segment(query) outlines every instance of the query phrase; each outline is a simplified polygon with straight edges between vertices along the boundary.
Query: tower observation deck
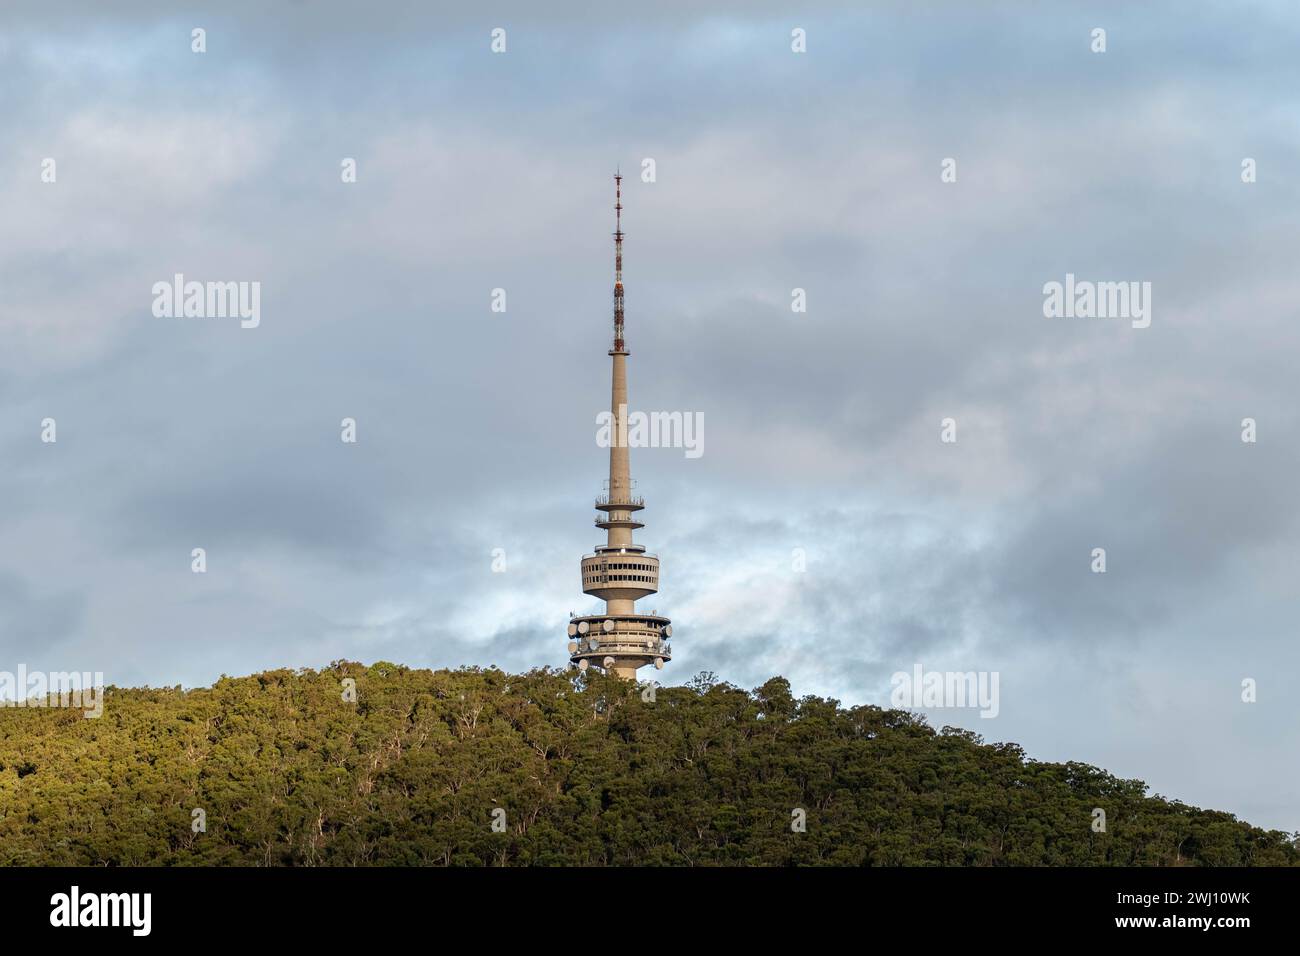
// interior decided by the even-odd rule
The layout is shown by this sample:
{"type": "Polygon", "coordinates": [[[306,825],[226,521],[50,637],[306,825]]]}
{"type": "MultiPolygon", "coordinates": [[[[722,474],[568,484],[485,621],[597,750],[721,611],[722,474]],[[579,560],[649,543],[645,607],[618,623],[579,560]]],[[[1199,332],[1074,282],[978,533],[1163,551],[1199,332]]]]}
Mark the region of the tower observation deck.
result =
{"type": "Polygon", "coordinates": [[[627,353],[624,335],[624,293],[622,280],[621,175],[616,174],[616,208],[614,307],[614,336],[611,350],[612,368],[611,409],[614,425],[611,432],[608,491],[595,499],[596,525],[607,532],[606,543],[581,559],[582,591],[605,602],[604,614],[573,616],[568,625],[570,661],[583,671],[593,665],[625,679],[635,679],[637,669],[648,664],[660,669],[671,657],[668,641],[672,633],[670,620],[655,613],[637,613],[635,601],[658,592],[659,559],[633,540],[633,530],[644,526],[636,514],[644,508],[644,499],[633,494],[627,438],[627,353]]]}

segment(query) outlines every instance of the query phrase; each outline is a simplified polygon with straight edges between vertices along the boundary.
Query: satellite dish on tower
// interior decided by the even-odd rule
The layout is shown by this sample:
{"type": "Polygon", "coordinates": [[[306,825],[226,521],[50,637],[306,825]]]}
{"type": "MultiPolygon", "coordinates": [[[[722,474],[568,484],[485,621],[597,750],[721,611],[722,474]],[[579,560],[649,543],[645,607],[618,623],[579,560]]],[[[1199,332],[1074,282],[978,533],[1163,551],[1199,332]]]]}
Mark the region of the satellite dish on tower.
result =
{"type": "Polygon", "coordinates": [[[661,670],[664,665],[664,660],[660,657],[656,657],[653,662],[655,668],[661,670]]]}
{"type": "Polygon", "coordinates": [[[578,633],[577,625],[570,623],[567,628],[568,635],[572,637],[578,633]]]}
{"type": "Polygon", "coordinates": [[[671,637],[672,633],[672,628],[671,624],[666,624],[663,629],[663,633],[665,637],[671,637]]]}
{"type": "Polygon", "coordinates": [[[578,664],[579,671],[584,671],[588,669],[589,664],[588,660],[584,659],[580,660],[578,664]]]}
{"type": "Polygon", "coordinates": [[[567,647],[568,651],[572,654],[577,652],[578,648],[577,642],[569,641],[567,647]]]}
{"type": "Polygon", "coordinates": [[[582,620],[577,626],[578,633],[585,635],[587,634],[590,628],[588,622],[582,620]]]}
{"type": "Polygon", "coordinates": [[[613,666],[616,660],[611,656],[604,657],[603,665],[605,668],[609,668],[613,666]]]}
{"type": "Polygon", "coordinates": [[[613,632],[615,625],[614,621],[610,619],[606,619],[603,623],[602,627],[605,633],[609,633],[613,632]]]}

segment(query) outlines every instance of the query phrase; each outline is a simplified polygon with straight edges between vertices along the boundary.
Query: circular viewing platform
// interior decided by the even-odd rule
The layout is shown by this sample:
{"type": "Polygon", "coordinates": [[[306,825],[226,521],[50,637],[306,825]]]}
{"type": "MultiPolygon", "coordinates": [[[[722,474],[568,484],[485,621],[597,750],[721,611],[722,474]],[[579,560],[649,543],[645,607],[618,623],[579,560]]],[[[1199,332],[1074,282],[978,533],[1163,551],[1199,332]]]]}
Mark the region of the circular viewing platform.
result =
{"type": "Polygon", "coordinates": [[[621,518],[614,518],[611,513],[597,515],[594,522],[595,526],[607,530],[614,527],[637,529],[645,527],[644,522],[631,517],[621,518]]]}
{"type": "Polygon", "coordinates": [[[614,553],[606,552],[583,558],[581,562],[583,592],[604,600],[626,599],[637,600],[658,591],[660,565],[657,556],[644,553],[614,553]]]}
{"type": "Polygon", "coordinates": [[[595,509],[603,511],[635,511],[644,509],[644,498],[637,496],[613,497],[606,495],[600,495],[595,498],[595,509]]]}

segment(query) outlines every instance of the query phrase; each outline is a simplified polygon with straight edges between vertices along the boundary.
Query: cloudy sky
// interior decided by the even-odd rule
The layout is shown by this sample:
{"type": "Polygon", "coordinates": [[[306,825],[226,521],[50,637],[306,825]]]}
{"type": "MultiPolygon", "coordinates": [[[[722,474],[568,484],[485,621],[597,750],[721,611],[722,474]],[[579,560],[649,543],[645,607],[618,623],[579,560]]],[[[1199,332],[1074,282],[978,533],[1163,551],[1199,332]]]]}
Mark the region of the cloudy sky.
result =
{"type": "Polygon", "coordinates": [[[894,671],[997,671],[1001,713],[933,710],[929,718],[1021,744],[1037,759],[1088,761],[1189,803],[1227,809],[1261,825],[1300,830],[1297,474],[1300,203],[1300,17],[1289,4],[910,3],[889,4],[501,3],[468,13],[425,2],[236,4],[6,3],[0,39],[0,669],[101,670],[111,684],[200,684],[261,669],[383,659],[426,667],[564,665],[567,614],[599,607],[579,591],[578,559],[601,540],[590,505],[607,472],[594,418],[608,400],[613,168],[623,167],[632,407],[704,415],[704,455],[649,448],[632,453],[647,525],[638,538],[663,557],[661,593],[644,604],[674,618],[674,660],[659,678],[677,684],[705,669],[746,688],[783,673],[798,693],[887,705],[894,671]],[[1089,280],[1151,282],[1151,322],[1043,316],[1043,285],[1070,274],[1089,280]],[[154,317],[152,285],[173,277],[261,283],[261,321],[154,317]],[[357,444],[339,440],[344,417],[358,421],[357,444]],[[190,571],[195,547],[207,549],[207,573],[190,571]],[[490,51],[492,29],[506,30],[506,53],[490,51]],[[791,311],[792,289],[806,289],[807,312],[791,311]],[[957,442],[941,442],[942,419],[956,420],[957,442]],[[206,53],[191,52],[193,28],[206,29],[206,53]]]}

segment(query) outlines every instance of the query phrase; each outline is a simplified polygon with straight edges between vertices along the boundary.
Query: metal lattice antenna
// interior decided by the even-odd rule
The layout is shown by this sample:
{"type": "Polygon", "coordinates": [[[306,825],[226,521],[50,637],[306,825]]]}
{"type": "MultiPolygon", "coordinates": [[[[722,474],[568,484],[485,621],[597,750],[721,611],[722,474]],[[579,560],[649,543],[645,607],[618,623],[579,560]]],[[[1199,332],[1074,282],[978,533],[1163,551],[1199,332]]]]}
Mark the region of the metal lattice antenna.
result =
{"type": "Polygon", "coordinates": [[[616,213],[615,252],[614,321],[614,352],[624,352],[624,301],[622,277],[622,242],[624,234],[621,229],[621,173],[616,170],[615,180],[616,184],[616,213]]]}

